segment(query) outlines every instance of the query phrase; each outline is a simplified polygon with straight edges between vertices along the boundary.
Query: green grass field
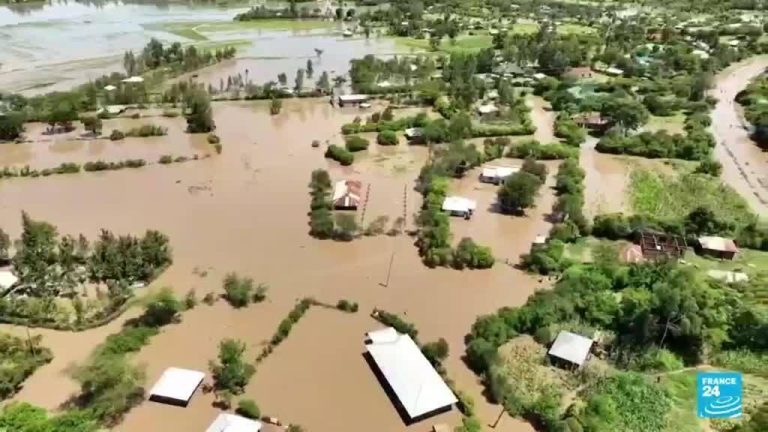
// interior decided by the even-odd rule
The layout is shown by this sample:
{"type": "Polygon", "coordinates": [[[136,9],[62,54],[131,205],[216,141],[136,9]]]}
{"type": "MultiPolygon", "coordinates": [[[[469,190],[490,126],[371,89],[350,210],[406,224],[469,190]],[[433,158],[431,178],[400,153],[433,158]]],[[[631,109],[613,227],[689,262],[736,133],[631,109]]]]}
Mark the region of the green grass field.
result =
{"type": "Polygon", "coordinates": [[[665,117],[655,116],[651,115],[648,121],[643,128],[645,130],[651,132],[666,130],[669,134],[684,133],[684,124],[686,117],[684,114],[679,112],[674,115],[665,117]]]}
{"type": "MultiPolygon", "coordinates": [[[[454,42],[446,38],[442,40],[439,51],[448,53],[455,52],[469,52],[481,50],[492,46],[492,36],[485,34],[474,35],[458,36],[454,42]]],[[[398,37],[394,38],[396,45],[406,48],[428,51],[430,50],[430,43],[428,39],[418,39],[406,37],[398,37]]]]}
{"type": "Polygon", "coordinates": [[[751,221],[753,216],[745,200],[732,189],[718,179],[710,176],[693,174],[684,174],[676,176],[669,176],[643,169],[636,169],[631,173],[630,188],[630,202],[634,213],[649,215],[664,219],[678,219],[683,218],[694,209],[700,206],[705,206],[711,208],[719,218],[735,221],[742,225],[751,221]]]}
{"type": "Polygon", "coordinates": [[[205,33],[230,32],[244,32],[258,30],[274,30],[303,31],[322,29],[328,29],[334,27],[335,23],[327,21],[315,20],[266,19],[243,22],[239,21],[191,22],[170,22],[154,24],[145,24],[144,28],[148,30],[163,31],[195,41],[202,41],[209,40],[205,33]]]}

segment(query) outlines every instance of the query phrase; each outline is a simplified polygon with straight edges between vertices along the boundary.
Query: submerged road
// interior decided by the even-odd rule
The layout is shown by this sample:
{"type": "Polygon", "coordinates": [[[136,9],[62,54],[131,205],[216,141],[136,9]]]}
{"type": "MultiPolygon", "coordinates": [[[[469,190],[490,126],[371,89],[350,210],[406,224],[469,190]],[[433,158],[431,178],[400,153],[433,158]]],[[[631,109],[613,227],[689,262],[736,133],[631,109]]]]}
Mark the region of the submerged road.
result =
{"type": "Polygon", "coordinates": [[[715,85],[709,94],[719,100],[712,112],[712,123],[711,130],[716,140],[715,156],[723,165],[722,179],[743,196],[755,212],[764,217],[768,216],[768,153],[763,151],[749,138],[750,128],[742,116],[740,107],[734,100],[737,94],[747,86],[751,80],[762,73],[768,66],[768,56],[758,56],[733,65],[717,75],[715,85]]]}

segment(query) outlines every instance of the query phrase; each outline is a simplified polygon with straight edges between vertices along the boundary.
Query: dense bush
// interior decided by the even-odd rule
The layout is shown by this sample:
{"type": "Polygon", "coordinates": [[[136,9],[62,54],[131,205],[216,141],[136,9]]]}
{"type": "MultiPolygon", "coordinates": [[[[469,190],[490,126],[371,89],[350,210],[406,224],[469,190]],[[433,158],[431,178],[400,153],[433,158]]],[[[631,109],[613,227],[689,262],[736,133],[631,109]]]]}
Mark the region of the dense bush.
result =
{"type": "Polygon", "coordinates": [[[324,239],[332,238],[336,232],[334,221],[332,214],[331,191],[331,181],[328,172],[324,170],[316,170],[312,172],[310,184],[310,194],[311,198],[310,209],[310,235],[317,238],[324,239]]]}
{"type": "Polygon", "coordinates": [[[352,313],[357,312],[359,307],[357,303],[342,299],[337,302],[336,307],[338,309],[345,312],[349,312],[352,313]]]}
{"type": "Polygon", "coordinates": [[[346,149],[351,152],[356,152],[368,149],[369,141],[362,137],[355,135],[351,136],[346,136],[345,141],[346,149]]]}
{"type": "Polygon", "coordinates": [[[236,411],[237,414],[244,417],[256,420],[260,420],[261,412],[258,406],[253,400],[249,399],[241,399],[238,403],[236,411]]]}
{"type": "Polygon", "coordinates": [[[377,137],[377,142],[379,145],[392,146],[398,144],[398,137],[395,131],[386,130],[379,133],[377,137]]]}
{"type": "Polygon", "coordinates": [[[83,170],[87,172],[114,170],[119,170],[125,168],[138,168],[146,165],[146,161],[143,159],[128,159],[123,161],[115,162],[98,161],[86,162],[83,166],[83,170]]]}
{"type": "Polygon", "coordinates": [[[25,114],[18,112],[9,112],[7,113],[2,113],[5,115],[0,115],[0,141],[9,141],[18,139],[24,131],[25,114]]]}
{"type": "Polygon", "coordinates": [[[23,339],[4,333],[0,333],[0,360],[3,365],[3,372],[0,376],[0,400],[7,399],[19,390],[24,380],[32,374],[36,369],[52,360],[53,356],[51,350],[42,345],[42,336],[38,335],[28,339],[23,339]]]}
{"type": "Polygon", "coordinates": [[[163,136],[167,134],[167,128],[158,125],[148,124],[141,125],[142,126],[128,130],[125,134],[125,136],[130,137],[142,137],[163,136]]]}
{"type": "Polygon", "coordinates": [[[544,145],[534,140],[530,140],[511,146],[507,154],[508,157],[525,159],[530,157],[534,159],[543,160],[563,159],[571,157],[576,157],[579,149],[565,145],[552,143],[544,145]]]}
{"type": "Polygon", "coordinates": [[[125,138],[125,134],[121,131],[116,129],[113,129],[109,137],[109,139],[113,141],[122,140],[125,138]]]}
{"type": "Polygon", "coordinates": [[[491,268],[494,264],[495,260],[489,247],[481,246],[477,245],[471,238],[463,238],[459,243],[453,253],[452,264],[454,268],[461,269],[465,268],[476,269],[482,269],[491,268]]]}
{"type": "Polygon", "coordinates": [[[399,333],[408,335],[415,341],[417,341],[418,331],[412,323],[406,321],[401,317],[399,315],[375,308],[372,315],[375,319],[385,325],[394,328],[399,333]]]}
{"type": "Polygon", "coordinates": [[[236,308],[241,308],[246,306],[250,303],[263,301],[266,297],[267,286],[263,284],[256,285],[251,277],[241,277],[235,273],[229,273],[225,276],[224,283],[224,297],[230,305],[236,308]]]}
{"type": "Polygon", "coordinates": [[[554,125],[554,132],[555,136],[564,140],[565,144],[578,147],[585,141],[587,132],[566,114],[561,114],[557,116],[554,125]]]}
{"type": "Polygon", "coordinates": [[[326,149],[325,157],[335,160],[343,166],[347,166],[351,165],[354,161],[354,157],[353,153],[342,147],[332,144],[326,149]]]}
{"type": "Polygon", "coordinates": [[[220,392],[225,391],[231,394],[241,394],[244,390],[250,379],[255,372],[255,367],[244,359],[244,354],[246,349],[246,345],[240,341],[232,339],[225,339],[219,343],[218,362],[210,361],[210,369],[213,377],[215,389],[220,392]]]}
{"type": "Polygon", "coordinates": [[[672,135],[664,130],[653,132],[644,132],[634,135],[625,135],[616,131],[610,131],[598,142],[596,149],[602,153],[623,154],[653,158],[675,158],[689,160],[704,160],[708,159],[715,144],[714,138],[707,130],[700,126],[696,125],[687,129],[687,135],[677,134],[672,135]]]}
{"type": "Polygon", "coordinates": [[[497,195],[500,209],[505,212],[515,214],[520,214],[526,209],[533,207],[535,203],[535,199],[542,184],[540,177],[521,170],[506,178],[503,184],[498,190],[497,195]]]}

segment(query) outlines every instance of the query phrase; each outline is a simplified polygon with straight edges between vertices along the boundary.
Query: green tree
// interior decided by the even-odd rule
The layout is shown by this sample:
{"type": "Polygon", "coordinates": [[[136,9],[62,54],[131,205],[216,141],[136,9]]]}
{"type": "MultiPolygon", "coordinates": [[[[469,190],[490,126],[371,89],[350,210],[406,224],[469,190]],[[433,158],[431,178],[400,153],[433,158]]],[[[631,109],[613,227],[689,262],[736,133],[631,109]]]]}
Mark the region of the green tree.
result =
{"type": "Polygon", "coordinates": [[[715,177],[719,177],[722,172],[722,165],[719,161],[712,159],[707,159],[700,162],[696,168],[694,172],[697,173],[709,175],[715,177]]]}
{"type": "Polygon", "coordinates": [[[507,178],[497,193],[500,207],[505,212],[519,213],[530,207],[534,206],[536,196],[542,183],[539,178],[532,174],[522,171],[520,171],[507,178]]]}
{"type": "Polygon", "coordinates": [[[9,235],[0,228],[0,263],[6,262],[9,258],[9,249],[11,245],[11,241],[9,235]]]}
{"type": "Polygon", "coordinates": [[[434,366],[438,366],[448,357],[449,351],[449,347],[447,341],[443,338],[441,338],[436,341],[425,344],[424,345],[421,350],[424,355],[430,362],[434,366]]]}
{"type": "Polygon", "coordinates": [[[294,88],[297,93],[301,92],[303,88],[304,84],[304,79],[305,73],[303,69],[298,69],[296,75],[295,80],[295,84],[294,88]]]}
{"type": "Polygon", "coordinates": [[[261,416],[261,412],[257,404],[253,400],[249,399],[242,399],[238,402],[238,406],[236,410],[237,414],[247,418],[254,419],[258,420],[261,416]]]}
{"type": "Polygon", "coordinates": [[[14,140],[20,137],[24,130],[24,125],[25,117],[23,113],[17,112],[7,112],[0,115],[0,140],[14,140]]]}
{"type": "Polygon", "coordinates": [[[208,94],[203,90],[197,89],[190,92],[186,99],[186,108],[187,132],[192,133],[207,133],[213,131],[216,127],[213,118],[213,113],[208,94]]]}
{"type": "Polygon", "coordinates": [[[216,389],[229,391],[234,394],[241,394],[252,376],[255,372],[255,367],[251,364],[246,362],[244,358],[246,347],[244,343],[240,341],[232,339],[225,339],[219,345],[218,362],[211,361],[210,366],[216,389]]]}
{"type": "Polygon", "coordinates": [[[284,73],[279,73],[278,76],[278,81],[281,86],[286,86],[287,84],[287,75],[284,73]]]}
{"type": "Polygon", "coordinates": [[[250,303],[254,290],[254,284],[253,279],[246,277],[241,277],[234,273],[229,273],[225,276],[224,283],[225,298],[234,308],[241,308],[246,306],[250,303]]]}
{"type": "Polygon", "coordinates": [[[615,121],[617,125],[625,131],[634,130],[647,122],[649,117],[648,111],[643,104],[635,100],[626,98],[612,98],[605,103],[601,113],[604,117],[609,118],[615,121]]]}
{"type": "Polygon", "coordinates": [[[357,234],[359,230],[359,226],[354,215],[345,213],[337,213],[335,219],[335,230],[334,237],[340,240],[347,241],[352,240],[357,234]]]}
{"type": "Polygon", "coordinates": [[[99,117],[93,116],[85,116],[80,119],[85,129],[89,131],[96,136],[100,134],[103,126],[102,121],[99,117]]]}
{"type": "Polygon", "coordinates": [[[272,115],[276,115],[280,113],[282,106],[282,100],[277,98],[272,98],[270,106],[270,114],[272,115]]]}
{"type": "Polygon", "coordinates": [[[328,73],[324,70],[321,75],[316,84],[316,87],[321,90],[325,93],[330,93],[331,89],[331,85],[328,73]]]}
{"type": "Polygon", "coordinates": [[[129,408],[143,400],[143,385],[145,378],[145,373],[143,369],[131,364],[125,356],[116,355],[94,356],[90,361],[74,370],[73,377],[80,385],[81,389],[80,399],[88,406],[88,410],[98,419],[104,423],[111,424],[118,421],[129,408]]]}
{"type": "Polygon", "coordinates": [[[55,227],[46,222],[32,220],[26,212],[22,212],[22,235],[13,262],[14,270],[30,295],[37,296],[54,296],[58,294],[56,283],[57,266],[58,262],[57,251],[57,232],[55,227]]]}
{"type": "Polygon", "coordinates": [[[142,317],[142,322],[146,325],[152,327],[158,327],[166,325],[176,320],[179,314],[184,308],[182,304],[176,297],[169,287],[165,287],[159,291],[149,302],[146,307],[145,313],[142,317]]]}

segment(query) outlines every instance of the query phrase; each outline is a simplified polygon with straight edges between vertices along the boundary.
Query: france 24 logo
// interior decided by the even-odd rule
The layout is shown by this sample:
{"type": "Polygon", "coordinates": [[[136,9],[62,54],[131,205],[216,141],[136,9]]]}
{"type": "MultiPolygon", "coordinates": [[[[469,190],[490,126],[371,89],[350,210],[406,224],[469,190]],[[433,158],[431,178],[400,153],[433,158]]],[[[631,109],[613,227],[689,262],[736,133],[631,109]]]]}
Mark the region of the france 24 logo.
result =
{"type": "Polygon", "coordinates": [[[742,414],[742,393],[743,389],[742,374],[737,372],[697,372],[697,413],[699,418],[739,418],[742,414]]]}

